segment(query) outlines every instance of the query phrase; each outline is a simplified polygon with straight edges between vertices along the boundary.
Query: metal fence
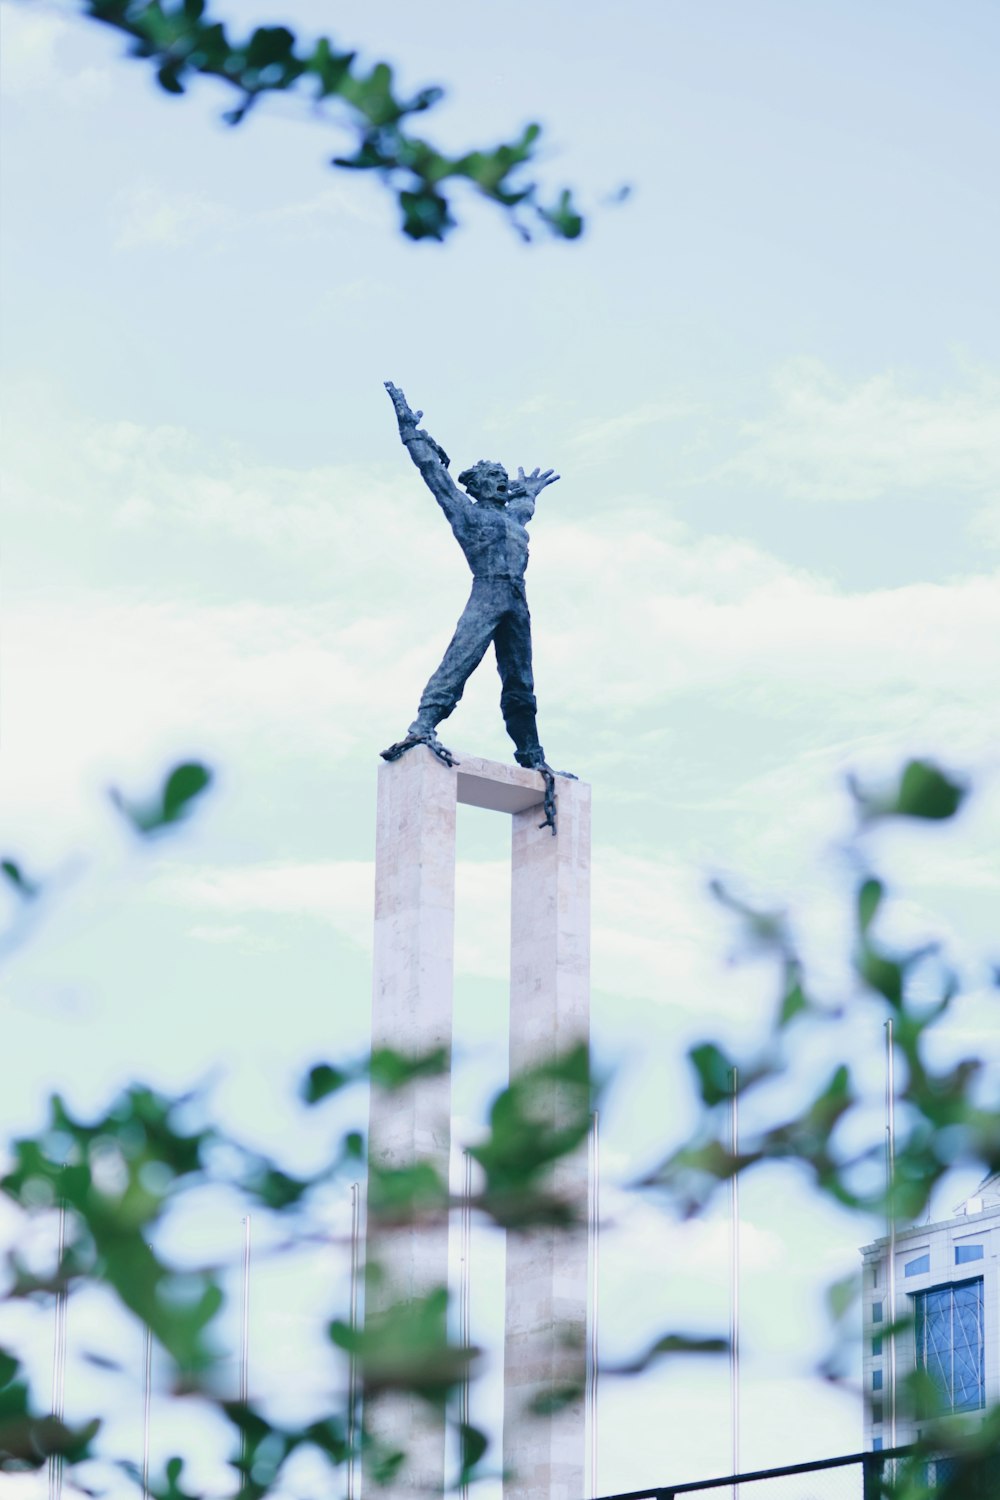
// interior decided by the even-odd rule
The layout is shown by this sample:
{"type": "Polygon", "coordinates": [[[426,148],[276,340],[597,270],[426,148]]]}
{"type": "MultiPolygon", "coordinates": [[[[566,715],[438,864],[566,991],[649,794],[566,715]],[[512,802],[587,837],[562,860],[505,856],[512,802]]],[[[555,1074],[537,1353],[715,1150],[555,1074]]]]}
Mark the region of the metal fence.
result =
{"type": "MultiPolygon", "coordinates": [[[[936,1489],[946,1490],[957,1477],[957,1460],[944,1456],[915,1455],[910,1447],[876,1452],[855,1453],[834,1458],[692,1482],[661,1486],[604,1497],[600,1500],[681,1500],[681,1496],[707,1500],[881,1500],[894,1494],[896,1483],[906,1477],[915,1480],[933,1494],[936,1489]]],[[[985,1480],[981,1470],[966,1500],[1000,1500],[1000,1455],[985,1480]]]]}

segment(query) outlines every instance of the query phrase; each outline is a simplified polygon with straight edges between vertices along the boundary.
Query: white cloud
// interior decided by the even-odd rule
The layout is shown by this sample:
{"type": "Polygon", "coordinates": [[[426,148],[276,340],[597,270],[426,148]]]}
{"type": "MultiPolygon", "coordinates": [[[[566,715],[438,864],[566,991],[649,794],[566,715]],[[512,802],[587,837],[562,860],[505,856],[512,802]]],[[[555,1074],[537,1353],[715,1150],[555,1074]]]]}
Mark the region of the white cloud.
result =
{"type": "Polygon", "coordinates": [[[102,67],[72,65],[65,59],[72,55],[69,45],[77,42],[78,28],[65,18],[51,12],[6,2],[2,7],[4,60],[2,93],[13,100],[43,94],[48,110],[62,105],[79,106],[107,97],[111,90],[111,70],[102,67]]]}
{"type": "MultiPolygon", "coordinates": [[[[305,235],[324,236],[342,225],[345,218],[380,228],[384,227],[386,220],[383,204],[375,202],[374,196],[359,192],[350,182],[328,181],[321,189],[305,198],[291,201],[261,211],[253,217],[259,224],[285,226],[299,238],[305,235]]],[[[374,291],[378,285],[372,281],[364,284],[374,291]]]]}
{"type": "Polygon", "coordinates": [[[747,478],[764,487],[814,501],[865,501],[896,491],[930,492],[945,502],[956,496],[989,494],[1000,490],[1000,379],[986,372],[975,374],[964,388],[926,395],[907,389],[904,379],[890,371],[853,384],[839,378],[819,360],[804,359],[791,362],[774,381],[775,407],[760,420],[743,424],[744,447],[722,471],[747,478]]]}
{"type": "Polygon", "coordinates": [[[1000,550],[1000,491],[975,512],[970,523],[970,529],[974,537],[987,547],[994,550],[1000,550]]]}
{"type": "MultiPolygon", "coordinates": [[[[144,179],[121,191],[115,205],[119,224],[114,247],[123,252],[156,246],[174,248],[211,240],[217,244],[239,237],[276,231],[284,237],[293,238],[300,247],[305,238],[327,238],[342,227],[346,218],[358,224],[384,226],[384,204],[371,202],[354,184],[330,183],[307,198],[252,212],[235,212],[231,206],[205,194],[189,192],[144,179]]],[[[377,282],[363,276],[323,293],[323,306],[329,310],[350,301],[379,294],[377,282]]]]}
{"type": "Polygon", "coordinates": [[[683,401],[653,401],[644,403],[628,412],[590,423],[573,437],[572,446],[589,458],[602,455],[641,429],[690,418],[702,414],[703,408],[694,403],[683,401]]]}
{"type": "Polygon", "coordinates": [[[126,189],[119,195],[118,204],[119,227],[115,241],[115,249],[126,251],[152,246],[175,247],[190,244],[210,233],[225,229],[229,223],[229,217],[223,205],[203,194],[170,191],[149,182],[143,182],[126,189]]]}
{"type": "MultiPolygon", "coordinates": [[[[722,924],[697,868],[666,857],[656,860],[625,856],[609,848],[599,848],[594,861],[592,955],[594,988],[637,1001],[650,1001],[686,1015],[704,1015],[709,993],[712,1013],[736,1013],[747,1005],[748,981],[728,982],[724,964],[715,958],[715,937],[722,924]]],[[[228,918],[259,916],[308,919],[328,924],[362,952],[372,949],[374,866],[371,861],[319,860],[306,862],[280,861],[234,866],[171,866],[162,868],[153,881],[155,898],[188,906],[200,916],[191,934],[207,941],[244,941],[248,933],[246,922],[205,920],[213,914],[228,918]]],[[[509,935],[509,866],[506,861],[459,860],[457,870],[455,969],[457,974],[492,979],[507,972],[509,935]]]]}

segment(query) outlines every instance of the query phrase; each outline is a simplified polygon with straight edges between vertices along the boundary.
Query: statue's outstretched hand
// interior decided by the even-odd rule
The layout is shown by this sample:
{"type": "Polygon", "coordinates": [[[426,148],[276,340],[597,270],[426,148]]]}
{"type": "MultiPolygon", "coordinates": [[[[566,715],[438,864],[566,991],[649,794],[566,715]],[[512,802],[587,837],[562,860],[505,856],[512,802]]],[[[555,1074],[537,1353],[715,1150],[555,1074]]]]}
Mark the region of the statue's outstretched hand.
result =
{"type": "Polygon", "coordinates": [[[384,384],[392,402],[395,410],[400,429],[416,427],[423,415],[422,411],[412,411],[407,402],[404,394],[401,389],[388,380],[384,384]]]}
{"type": "Polygon", "coordinates": [[[534,498],[546,486],[559,480],[560,476],[550,469],[541,473],[537,466],[530,475],[525,475],[523,468],[519,467],[517,479],[513,487],[515,493],[524,493],[534,498]]]}

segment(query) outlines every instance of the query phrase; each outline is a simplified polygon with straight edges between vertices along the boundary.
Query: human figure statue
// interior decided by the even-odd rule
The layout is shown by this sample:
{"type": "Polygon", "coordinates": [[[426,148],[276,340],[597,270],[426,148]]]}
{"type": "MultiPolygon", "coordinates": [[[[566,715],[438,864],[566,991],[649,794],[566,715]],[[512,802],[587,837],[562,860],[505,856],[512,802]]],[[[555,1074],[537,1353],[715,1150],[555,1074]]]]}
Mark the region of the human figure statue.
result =
{"type": "Polygon", "coordinates": [[[537,733],[529,615],[524,580],[528,559],[528,527],[539,491],[559,478],[552,470],[525,475],[522,468],[513,482],[501,464],[483,460],[458,475],[464,494],[449,472],[450,459],[438,443],[418,424],[424,413],[411,410],[401,389],[385,381],[397,418],[402,442],[446,516],[473,573],[472,591],[441,663],[424,688],[416,716],[404,739],[382,752],[383,758],[394,761],[416,744],[425,744],[448,764],[454,763],[450,752],[437,739],[436,726],[453,712],[471,675],[493,642],[502,686],[500,704],[507,731],[515,746],[515,759],[520,765],[542,771],[550,791],[552,775],[537,733]]]}

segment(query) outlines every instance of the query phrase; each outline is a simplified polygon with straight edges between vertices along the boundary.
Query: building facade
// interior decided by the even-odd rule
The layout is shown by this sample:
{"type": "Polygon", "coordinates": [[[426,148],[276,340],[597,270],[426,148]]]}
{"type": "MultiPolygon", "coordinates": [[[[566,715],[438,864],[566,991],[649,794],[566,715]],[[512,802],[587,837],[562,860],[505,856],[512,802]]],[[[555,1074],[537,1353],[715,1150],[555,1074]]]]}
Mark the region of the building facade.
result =
{"type": "Polygon", "coordinates": [[[948,1220],[896,1231],[893,1286],[887,1237],[863,1248],[863,1280],[865,1448],[877,1451],[917,1440],[920,1435],[920,1413],[909,1410],[904,1383],[914,1370],[924,1371],[933,1381],[945,1408],[963,1423],[975,1422],[977,1414],[1000,1399],[1000,1174],[987,1180],[948,1220]],[[901,1325],[893,1337],[892,1324],[901,1325]]]}

